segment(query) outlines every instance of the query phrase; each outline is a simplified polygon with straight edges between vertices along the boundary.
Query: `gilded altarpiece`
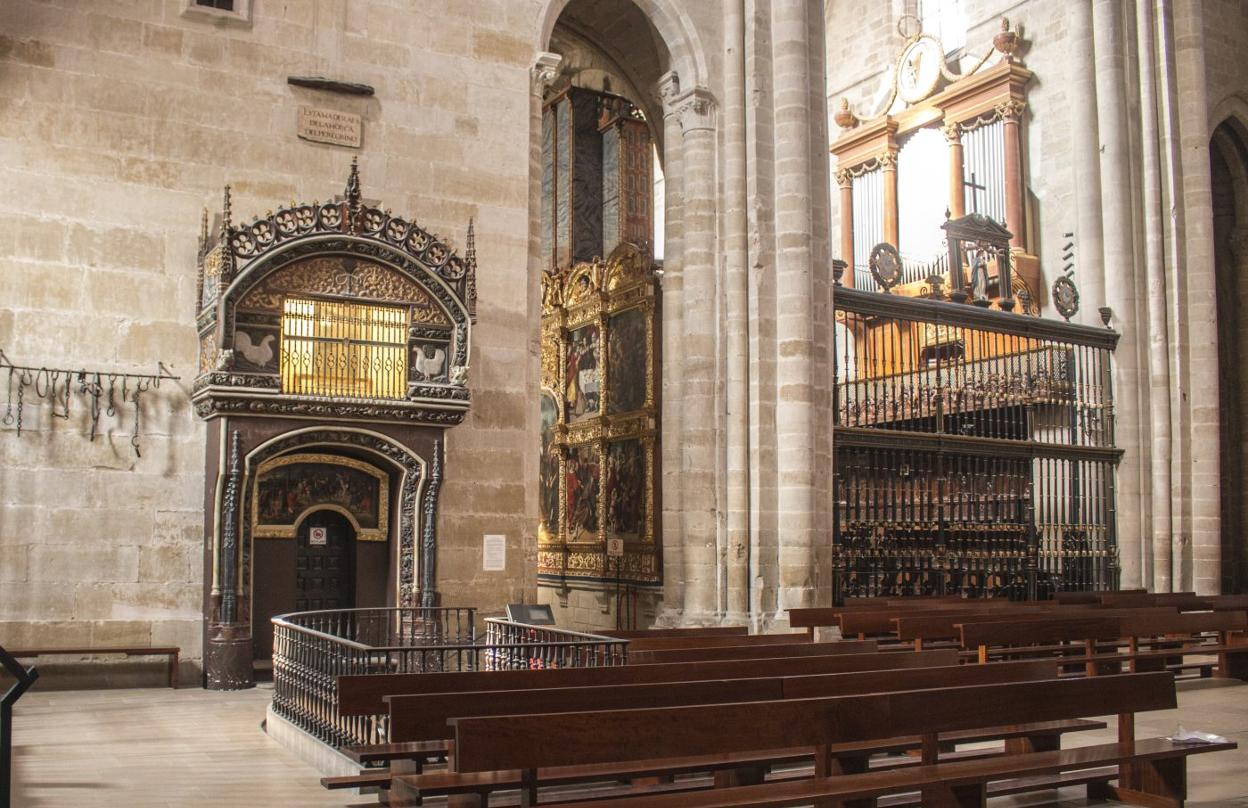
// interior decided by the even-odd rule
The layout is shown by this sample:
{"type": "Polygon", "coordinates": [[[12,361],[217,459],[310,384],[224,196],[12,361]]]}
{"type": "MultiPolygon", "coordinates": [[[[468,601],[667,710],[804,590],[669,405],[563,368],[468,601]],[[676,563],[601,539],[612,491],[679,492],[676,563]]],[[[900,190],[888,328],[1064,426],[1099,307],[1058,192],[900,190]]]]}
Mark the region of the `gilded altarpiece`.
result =
{"type": "Polygon", "coordinates": [[[661,545],[657,524],[660,504],[657,487],[658,413],[656,318],[659,291],[657,274],[649,254],[632,244],[621,244],[606,260],[578,263],[566,270],[547,273],[543,280],[541,438],[539,552],[539,577],[549,580],[575,579],[653,585],[661,583],[661,545]]]}

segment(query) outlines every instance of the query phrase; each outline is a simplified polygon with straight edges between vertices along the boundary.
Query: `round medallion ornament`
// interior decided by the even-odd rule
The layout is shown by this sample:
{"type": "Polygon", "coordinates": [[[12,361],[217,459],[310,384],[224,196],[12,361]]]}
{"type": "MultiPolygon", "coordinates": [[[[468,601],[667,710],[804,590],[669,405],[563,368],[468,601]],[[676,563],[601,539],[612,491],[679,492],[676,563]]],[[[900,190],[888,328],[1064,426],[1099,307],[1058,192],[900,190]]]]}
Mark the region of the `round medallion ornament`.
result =
{"type": "Polygon", "coordinates": [[[901,259],[896,247],[886,242],[881,242],[872,249],[869,258],[869,268],[874,278],[883,291],[887,292],[900,281],[902,268],[901,259]]]}
{"type": "Polygon", "coordinates": [[[1063,275],[1056,279],[1052,288],[1054,305],[1058,312],[1068,321],[1076,314],[1079,308],[1079,294],[1073,282],[1068,276],[1063,275]]]}
{"type": "Polygon", "coordinates": [[[929,35],[921,35],[908,44],[902,52],[896,67],[896,84],[898,96],[907,104],[914,104],[928,97],[933,91],[940,76],[944,57],[942,44],[936,38],[929,35]]]}

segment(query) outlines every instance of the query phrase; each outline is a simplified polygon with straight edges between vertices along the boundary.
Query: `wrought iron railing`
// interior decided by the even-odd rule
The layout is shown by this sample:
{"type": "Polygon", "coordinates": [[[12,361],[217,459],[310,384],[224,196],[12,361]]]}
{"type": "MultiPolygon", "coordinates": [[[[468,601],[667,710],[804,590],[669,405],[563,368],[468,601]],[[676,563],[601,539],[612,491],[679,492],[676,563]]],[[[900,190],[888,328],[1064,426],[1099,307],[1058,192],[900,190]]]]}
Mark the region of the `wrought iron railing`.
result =
{"type": "Polygon", "coordinates": [[[34,667],[25,668],[0,645],[0,665],[16,682],[0,696],[0,808],[10,808],[13,788],[12,763],[12,738],[13,708],[15,703],[34,683],[38,677],[38,670],[34,667]]]}
{"type": "Polygon", "coordinates": [[[1111,360],[1118,335],[1111,331],[940,300],[887,295],[840,287],[835,290],[834,525],[835,598],[941,593],[1019,598],[1043,596],[1054,589],[1112,589],[1117,583],[1113,471],[1122,453],[1115,447],[1111,360]]]}
{"type": "Polygon", "coordinates": [[[295,613],[274,617],[273,712],[325,743],[336,747],[384,742],[388,736],[388,716],[382,714],[363,716],[343,716],[338,709],[337,677],[351,675],[582,667],[625,664],[627,641],[547,627],[537,627],[494,618],[485,619],[487,631],[484,641],[478,639],[473,608],[378,608],[295,613]]]}

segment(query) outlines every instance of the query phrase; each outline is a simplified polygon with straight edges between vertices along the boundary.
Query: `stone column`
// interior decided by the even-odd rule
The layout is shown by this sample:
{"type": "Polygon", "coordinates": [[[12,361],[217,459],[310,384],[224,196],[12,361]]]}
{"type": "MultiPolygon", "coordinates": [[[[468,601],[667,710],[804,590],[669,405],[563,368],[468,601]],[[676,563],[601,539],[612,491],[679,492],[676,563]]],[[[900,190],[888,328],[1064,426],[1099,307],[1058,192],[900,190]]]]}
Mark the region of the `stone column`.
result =
{"type": "Polygon", "coordinates": [[[898,197],[897,152],[891,149],[878,157],[882,172],[884,214],[883,235],[884,241],[894,246],[899,246],[899,220],[898,197]]]}
{"type": "Polygon", "coordinates": [[[1093,0],[1098,128],[1100,144],[1100,173],[1102,189],[1103,249],[1106,303],[1115,312],[1112,324],[1122,335],[1114,357],[1115,438],[1124,454],[1117,473],[1117,530],[1121,567],[1121,585],[1128,588],[1141,585],[1143,522],[1141,516],[1146,506],[1141,495],[1140,396],[1141,391],[1138,356],[1137,285],[1134,244],[1133,197],[1130,167],[1121,8],[1118,0],[1093,0]]]}
{"type": "Polygon", "coordinates": [[[853,288],[855,284],[854,273],[854,237],[853,218],[854,214],[852,177],[847,170],[840,170],[835,173],[840,195],[840,246],[841,257],[848,265],[842,279],[842,284],[847,287],[853,288]]]}
{"type": "Polygon", "coordinates": [[[1159,134],[1157,125],[1159,109],[1154,77],[1157,65],[1152,0],[1137,0],[1135,5],[1137,28],[1141,115],[1143,219],[1145,275],[1147,279],[1147,307],[1150,432],[1152,524],[1150,543],[1142,576],[1144,583],[1155,591],[1171,591],[1170,569],[1171,503],[1171,426],[1168,322],[1166,276],[1163,256],[1164,242],[1159,134]]]}
{"type": "Polygon", "coordinates": [[[662,291],[662,395],[661,399],[662,513],[665,622],[676,623],[684,595],[683,521],[682,516],[683,499],[682,430],[684,370],[680,358],[683,354],[684,330],[683,259],[683,136],[678,109],[674,102],[680,93],[677,73],[669,72],[658,83],[658,92],[664,103],[663,133],[664,141],[663,158],[665,221],[662,291]]]}
{"type": "Polygon", "coordinates": [[[748,235],[746,157],[745,25],[743,0],[726,0],[725,93],[723,112],[725,153],[724,160],[724,255],[725,356],[727,381],[725,438],[726,448],[726,559],[726,612],[729,623],[741,624],[749,616],[749,551],[750,547],[749,516],[749,320],[748,235]]]}
{"type": "Polygon", "coordinates": [[[1069,16],[1071,33],[1069,58],[1072,66],[1072,85],[1070,93],[1072,108],[1073,167],[1076,215],[1075,229],[1076,251],[1074,279],[1080,290],[1081,309],[1076,319],[1086,324],[1099,325],[1097,309],[1105,304],[1105,293],[1101,199],[1100,162],[1091,0],[1071,0],[1069,16]]]}
{"type": "Polygon", "coordinates": [[[1021,100],[1013,99],[998,106],[997,110],[1003,122],[1003,136],[1006,214],[1007,226],[1012,232],[1011,247],[1026,251],[1025,187],[1022,162],[1020,126],[1025,104],[1021,100]]]}
{"type": "MultiPolygon", "coordinates": [[[[812,237],[811,175],[809,90],[811,81],[806,0],[775,0],[772,9],[775,85],[776,196],[777,384],[777,432],[779,480],[780,575],[779,610],[814,604],[814,431],[812,237]]],[[[892,173],[895,203],[895,169],[892,173]]]]}
{"type": "Polygon", "coordinates": [[[716,196],[716,103],[705,88],[693,88],[676,99],[683,136],[684,221],[683,256],[684,339],[678,356],[683,356],[682,468],[683,472],[682,510],[684,567],[684,621],[709,622],[717,618],[717,518],[718,514],[716,372],[717,317],[716,196]]]}
{"type": "Polygon", "coordinates": [[[1217,333],[1216,328],[1216,290],[1209,149],[1208,112],[1202,6],[1198,0],[1177,0],[1173,4],[1174,33],[1181,162],[1181,187],[1176,189],[1185,220],[1185,307],[1180,314],[1188,330],[1188,353],[1183,364],[1190,375],[1184,382],[1188,452],[1185,462],[1190,492],[1190,544],[1184,536],[1177,537],[1188,546],[1175,549],[1175,589],[1191,588],[1200,593],[1218,592],[1221,585],[1220,490],[1217,333]]]}
{"type": "Polygon", "coordinates": [[[965,213],[964,165],[963,146],[961,141],[962,129],[961,125],[955,122],[951,122],[944,125],[943,130],[948,144],[949,160],[949,192],[948,207],[950,218],[957,219],[963,217],[965,213]]]}

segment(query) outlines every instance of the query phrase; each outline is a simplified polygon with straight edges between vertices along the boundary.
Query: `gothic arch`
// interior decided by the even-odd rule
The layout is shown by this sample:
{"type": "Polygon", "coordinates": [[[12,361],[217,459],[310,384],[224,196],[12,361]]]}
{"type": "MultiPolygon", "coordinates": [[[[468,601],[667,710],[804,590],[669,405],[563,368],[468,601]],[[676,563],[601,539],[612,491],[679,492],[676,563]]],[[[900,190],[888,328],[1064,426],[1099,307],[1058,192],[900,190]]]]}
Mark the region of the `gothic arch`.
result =
{"type": "MultiPolygon", "coordinates": [[[[677,71],[688,87],[703,86],[707,81],[708,69],[704,50],[695,32],[694,26],[685,11],[683,0],[628,0],[644,14],[663,40],[671,56],[671,63],[667,69],[677,71]]],[[[549,51],[549,44],[556,24],[563,12],[574,0],[546,0],[544,8],[539,17],[537,51],[549,51]]]]}
{"type": "Polygon", "coordinates": [[[1245,502],[1248,497],[1248,456],[1244,449],[1248,428],[1248,376],[1243,372],[1248,360],[1248,317],[1243,313],[1248,305],[1248,125],[1248,105],[1236,95],[1219,105],[1220,121],[1212,133],[1209,146],[1218,344],[1221,531],[1222,592],[1248,592],[1248,544],[1243,537],[1248,518],[1245,502]]]}

